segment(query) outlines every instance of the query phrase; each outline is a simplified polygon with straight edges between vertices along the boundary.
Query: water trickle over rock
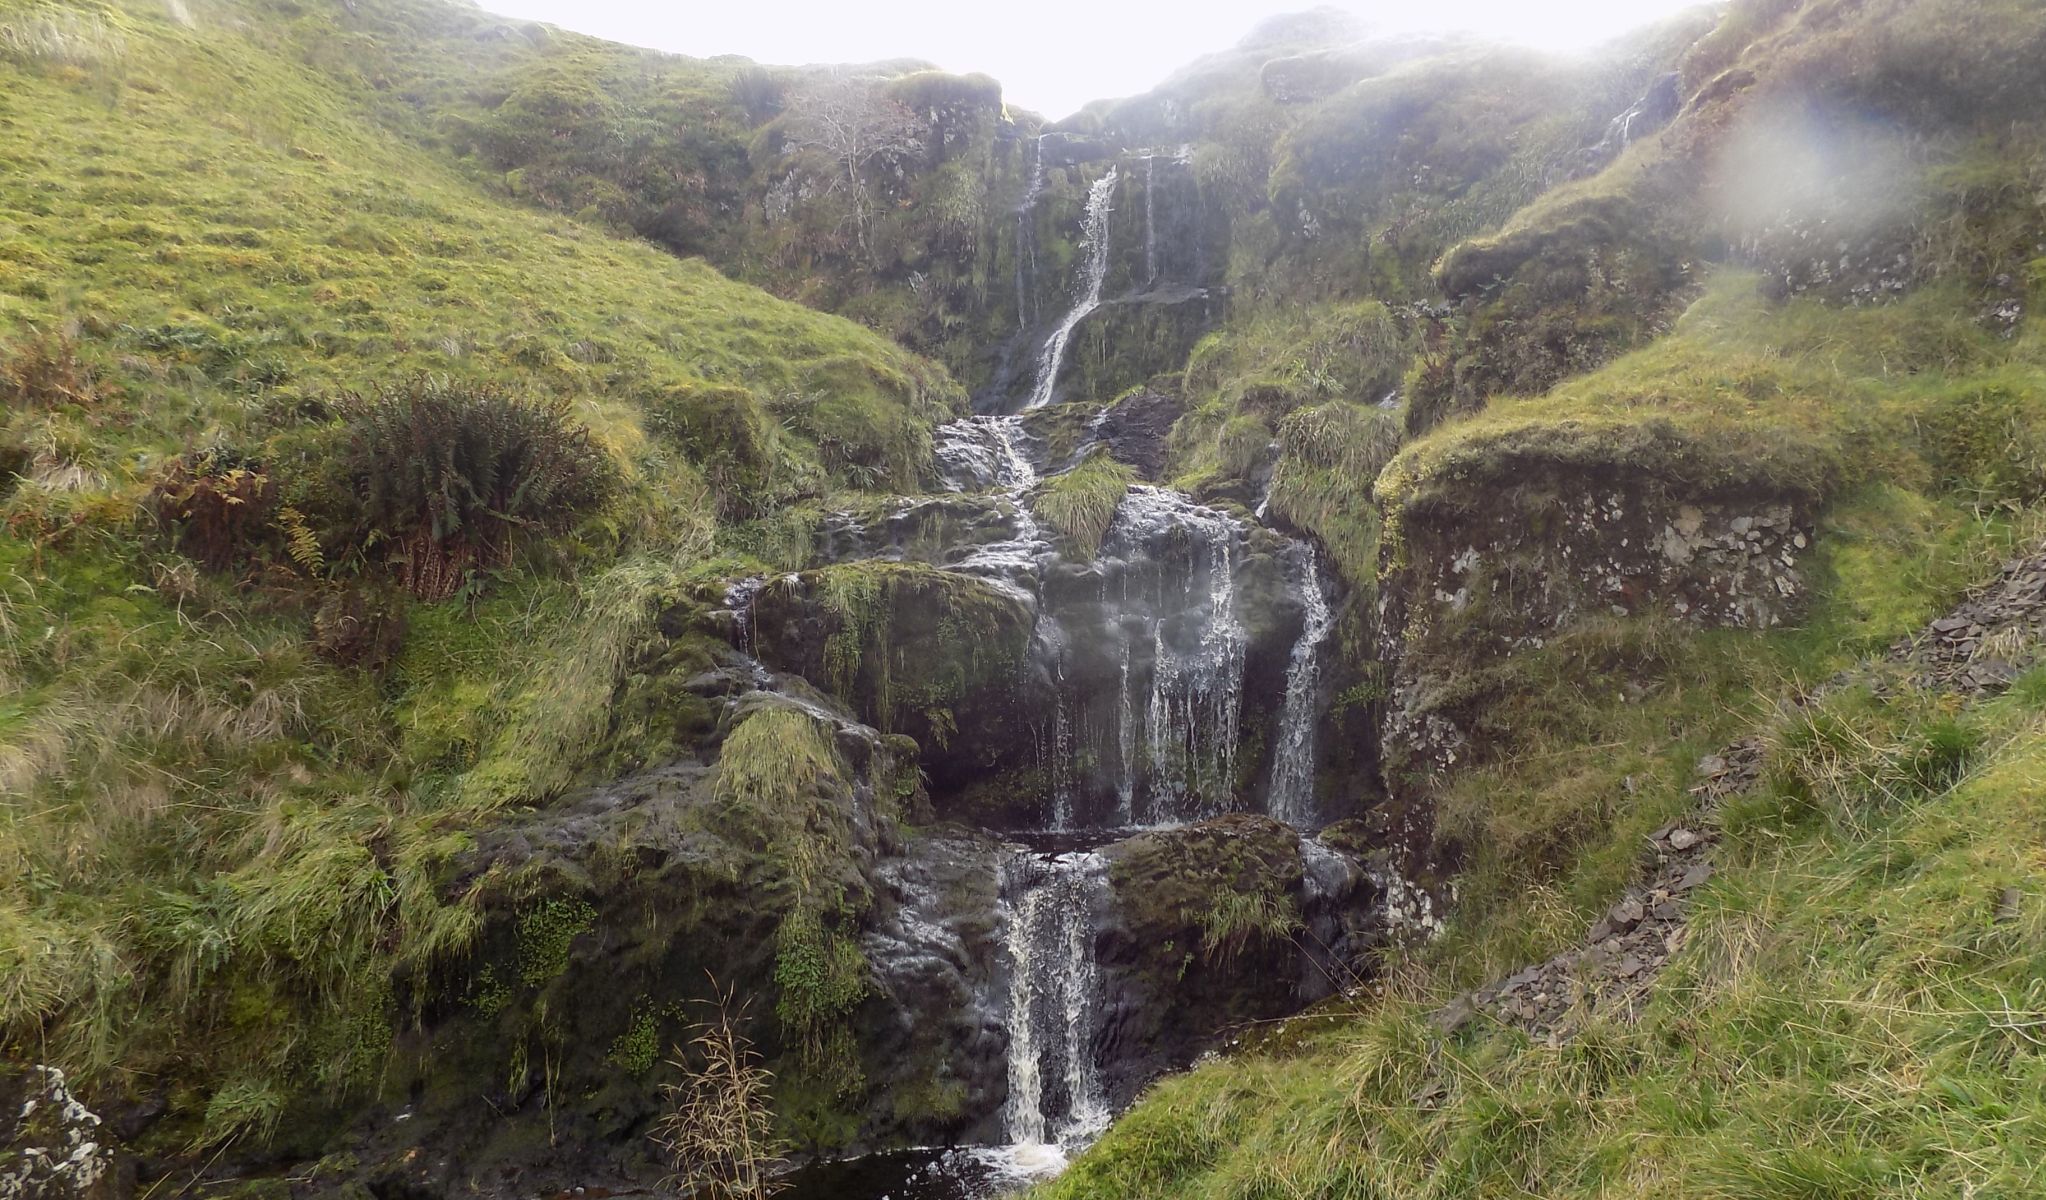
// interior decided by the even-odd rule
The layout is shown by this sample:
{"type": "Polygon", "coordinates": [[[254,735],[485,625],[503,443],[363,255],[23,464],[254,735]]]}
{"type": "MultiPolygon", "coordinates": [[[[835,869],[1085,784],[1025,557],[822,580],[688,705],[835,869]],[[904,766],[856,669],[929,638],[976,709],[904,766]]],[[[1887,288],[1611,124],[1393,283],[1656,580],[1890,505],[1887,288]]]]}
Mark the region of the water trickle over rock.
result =
{"type": "Polygon", "coordinates": [[[1294,556],[1298,563],[1298,594],[1306,610],[1303,628],[1290,660],[1267,801],[1269,814],[1298,828],[1309,828],[1317,822],[1314,792],[1316,736],[1320,715],[1323,649],[1336,621],[1320,574],[1318,550],[1302,544],[1294,556]]]}

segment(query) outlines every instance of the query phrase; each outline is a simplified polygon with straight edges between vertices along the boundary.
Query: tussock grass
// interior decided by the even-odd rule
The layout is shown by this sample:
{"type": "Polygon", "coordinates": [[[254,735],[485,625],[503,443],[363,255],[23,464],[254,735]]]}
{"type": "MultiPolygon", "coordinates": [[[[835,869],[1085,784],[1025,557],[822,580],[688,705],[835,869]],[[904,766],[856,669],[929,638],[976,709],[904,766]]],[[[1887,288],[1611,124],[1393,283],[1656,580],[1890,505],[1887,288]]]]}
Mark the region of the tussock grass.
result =
{"type": "Polygon", "coordinates": [[[1291,898],[1268,887],[1248,892],[1225,888],[1216,893],[1211,904],[1199,914],[1203,955],[1226,968],[1252,942],[1288,939],[1302,927],[1300,913],[1291,898]]]}
{"type": "Polygon", "coordinates": [[[1378,408],[1335,402],[1297,410],[1280,422],[1278,430],[1279,453],[1269,485],[1269,511],[1290,525],[1311,533],[1330,551],[1341,574],[1355,586],[1369,586],[1377,577],[1380,517],[1362,481],[1375,479],[1400,447],[1401,433],[1397,415],[1378,408]]]}
{"type": "Polygon", "coordinates": [[[1069,557],[1085,560],[1095,556],[1131,484],[1137,481],[1135,471],[1099,450],[1074,469],[1053,479],[1040,490],[1034,501],[1034,511],[1060,534],[1069,557]]]}
{"type": "Polygon", "coordinates": [[[27,66],[86,68],[119,63],[126,51],[127,40],[116,18],[109,12],[88,5],[72,6],[53,3],[16,3],[0,13],[0,60],[27,66]]]}

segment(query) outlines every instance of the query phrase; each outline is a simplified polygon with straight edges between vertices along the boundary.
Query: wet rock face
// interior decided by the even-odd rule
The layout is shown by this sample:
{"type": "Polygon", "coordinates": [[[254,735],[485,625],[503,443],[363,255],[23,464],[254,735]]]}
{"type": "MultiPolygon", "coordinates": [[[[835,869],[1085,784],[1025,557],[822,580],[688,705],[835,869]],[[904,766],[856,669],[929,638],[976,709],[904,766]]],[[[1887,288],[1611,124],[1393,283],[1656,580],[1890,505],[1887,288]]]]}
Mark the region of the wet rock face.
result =
{"type": "Polygon", "coordinates": [[[905,840],[897,814],[915,806],[913,747],[859,723],[797,679],[775,676],[739,658],[691,683],[722,710],[727,732],[762,712],[794,710],[817,722],[842,767],[794,802],[805,830],[826,832],[807,853],[808,884],[794,883],[789,815],[767,816],[719,791],[719,745],[571,797],[553,807],[483,832],[452,869],[457,886],[481,887],[483,928],[472,954],[431,980],[400,981],[425,999],[421,1024],[400,1034],[383,1097],[360,1114],[350,1143],[377,1194],[448,1195],[497,1188],[520,1194],[651,1181],[665,1173],[646,1134],[674,1072],[664,1064],[728,989],[743,1031],[777,1078],[776,1109],[817,1140],[802,1150],[840,1151],[990,1137],[1004,1093],[1002,1012],[996,1006],[995,840],[957,829],[905,840]],[[783,1012],[785,942],[802,887],[838,898],[822,910],[828,943],[858,950],[859,992],[838,1017],[852,1065],[850,1090],[833,1095],[783,1012]]]}
{"type": "Polygon", "coordinates": [[[1105,402],[1157,373],[1178,369],[1200,337],[1224,318],[1228,299],[1224,281],[1231,237],[1228,212],[1206,197],[1190,159],[1176,143],[1154,148],[1121,148],[1101,139],[1047,133],[1027,150],[1033,181],[1016,216],[1018,329],[992,352],[988,382],[975,392],[974,409],[982,413],[1011,412],[1044,381],[1046,347],[1083,295],[1093,291],[1096,304],[1066,330],[1067,341],[1045,393],[1062,401],[1105,402]],[[1077,247],[1070,270],[1053,272],[1048,249],[1058,242],[1077,247]],[[1107,189],[1097,197],[1088,189],[1095,183],[1107,189]],[[1083,212],[1074,197],[1089,198],[1083,212]]]}
{"type": "MultiPolygon", "coordinates": [[[[1025,679],[1035,613],[1031,599],[983,579],[951,572],[906,570],[878,571],[864,565],[842,568],[851,574],[805,573],[769,583],[752,601],[753,649],[767,665],[798,674],[847,701],[864,722],[916,739],[934,786],[942,791],[1023,762],[1034,748],[1017,706],[1030,693],[1025,679]]],[[[993,538],[1013,525],[968,504],[964,520],[993,538]]],[[[950,547],[945,556],[968,555],[980,543],[970,538],[950,547]]]]}
{"type": "Polygon", "coordinates": [[[132,1173],[119,1171],[112,1136],[100,1118],[73,1095],[63,1072],[48,1066],[17,1068],[0,1065],[0,1200],[123,1200],[134,1193],[132,1173]]]}
{"type": "Polygon", "coordinates": [[[1101,422],[1099,433],[1115,459],[1134,468],[1144,479],[1156,481],[1165,473],[1169,459],[1168,439],[1173,426],[1184,411],[1184,401],[1167,393],[1145,390],[1130,395],[1111,407],[1101,422]]]}
{"type": "Polygon", "coordinates": [[[1285,691],[1287,663],[1304,621],[1281,538],[1159,489],[1135,488],[1126,498],[1096,560],[1055,564],[1045,572],[1035,664],[1048,691],[1045,705],[1033,711],[1044,732],[1050,805],[1003,821],[1007,828],[1097,828],[1196,819],[1252,805],[1260,793],[1285,691]]]}
{"type": "Polygon", "coordinates": [[[1227,312],[1227,294],[1223,289],[1182,285],[1171,285],[1105,301],[1076,331],[1060,380],[1061,393],[1076,399],[1108,400],[1176,363],[1184,362],[1203,335],[1220,324],[1227,312]]]}
{"type": "Polygon", "coordinates": [[[865,560],[923,563],[936,566],[952,566],[970,557],[980,548],[1014,540],[1018,535],[1015,506],[987,496],[941,495],[905,498],[874,511],[828,513],[820,523],[815,543],[815,563],[826,566],[865,560]]]}
{"type": "Polygon", "coordinates": [[[862,944],[873,972],[874,988],[857,1015],[866,1060],[887,1066],[889,1077],[883,1096],[899,1143],[921,1145],[1000,1141],[1000,1115],[1008,1089],[1004,1052],[1009,1036],[997,986],[996,884],[1002,848],[991,836],[949,831],[913,842],[875,867],[876,905],[862,944]]]}

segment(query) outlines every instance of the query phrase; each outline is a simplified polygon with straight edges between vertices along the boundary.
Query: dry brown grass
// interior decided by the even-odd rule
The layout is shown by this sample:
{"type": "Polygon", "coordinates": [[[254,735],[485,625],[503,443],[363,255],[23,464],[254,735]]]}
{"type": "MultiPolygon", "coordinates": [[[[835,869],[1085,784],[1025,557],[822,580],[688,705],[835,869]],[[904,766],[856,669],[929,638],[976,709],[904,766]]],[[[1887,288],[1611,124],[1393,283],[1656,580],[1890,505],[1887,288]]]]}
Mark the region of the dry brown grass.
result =
{"type": "Polygon", "coordinates": [[[678,1194],[725,1200],[764,1200],[783,1185],[771,1172],[785,1149],[775,1134],[770,1099],[773,1075],[763,1067],[750,1041],[737,1031],[743,1012],[734,1013],[731,992],[725,991],[715,1005],[713,1016],[697,1026],[688,1051],[678,1048],[669,1064],[682,1074],[682,1081],[662,1087],[669,1106],[650,1134],[675,1165],[678,1194]]]}

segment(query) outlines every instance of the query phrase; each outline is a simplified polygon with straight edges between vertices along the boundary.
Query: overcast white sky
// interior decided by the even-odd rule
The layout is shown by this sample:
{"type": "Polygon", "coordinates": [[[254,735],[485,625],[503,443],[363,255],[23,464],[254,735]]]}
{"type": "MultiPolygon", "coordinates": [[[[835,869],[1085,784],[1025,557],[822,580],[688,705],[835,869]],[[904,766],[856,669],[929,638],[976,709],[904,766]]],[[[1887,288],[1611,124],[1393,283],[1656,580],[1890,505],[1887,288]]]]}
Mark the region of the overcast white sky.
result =
{"type": "MultiPolygon", "coordinates": [[[[1093,99],[1139,94],[1194,57],[1232,44],[1264,17],[1316,7],[1315,0],[1028,0],[998,4],[958,0],[481,0],[482,7],[505,15],[537,19],[608,39],[702,57],[735,52],[768,63],[858,62],[894,57],[924,58],[957,72],[983,71],[1003,81],[1009,102],[1059,119],[1093,99]]],[[[1379,24],[1404,28],[1462,28],[1556,49],[1582,48],[1702,0],[1339,0],[1331,6],[1351,9],[1379,24]]]]}

